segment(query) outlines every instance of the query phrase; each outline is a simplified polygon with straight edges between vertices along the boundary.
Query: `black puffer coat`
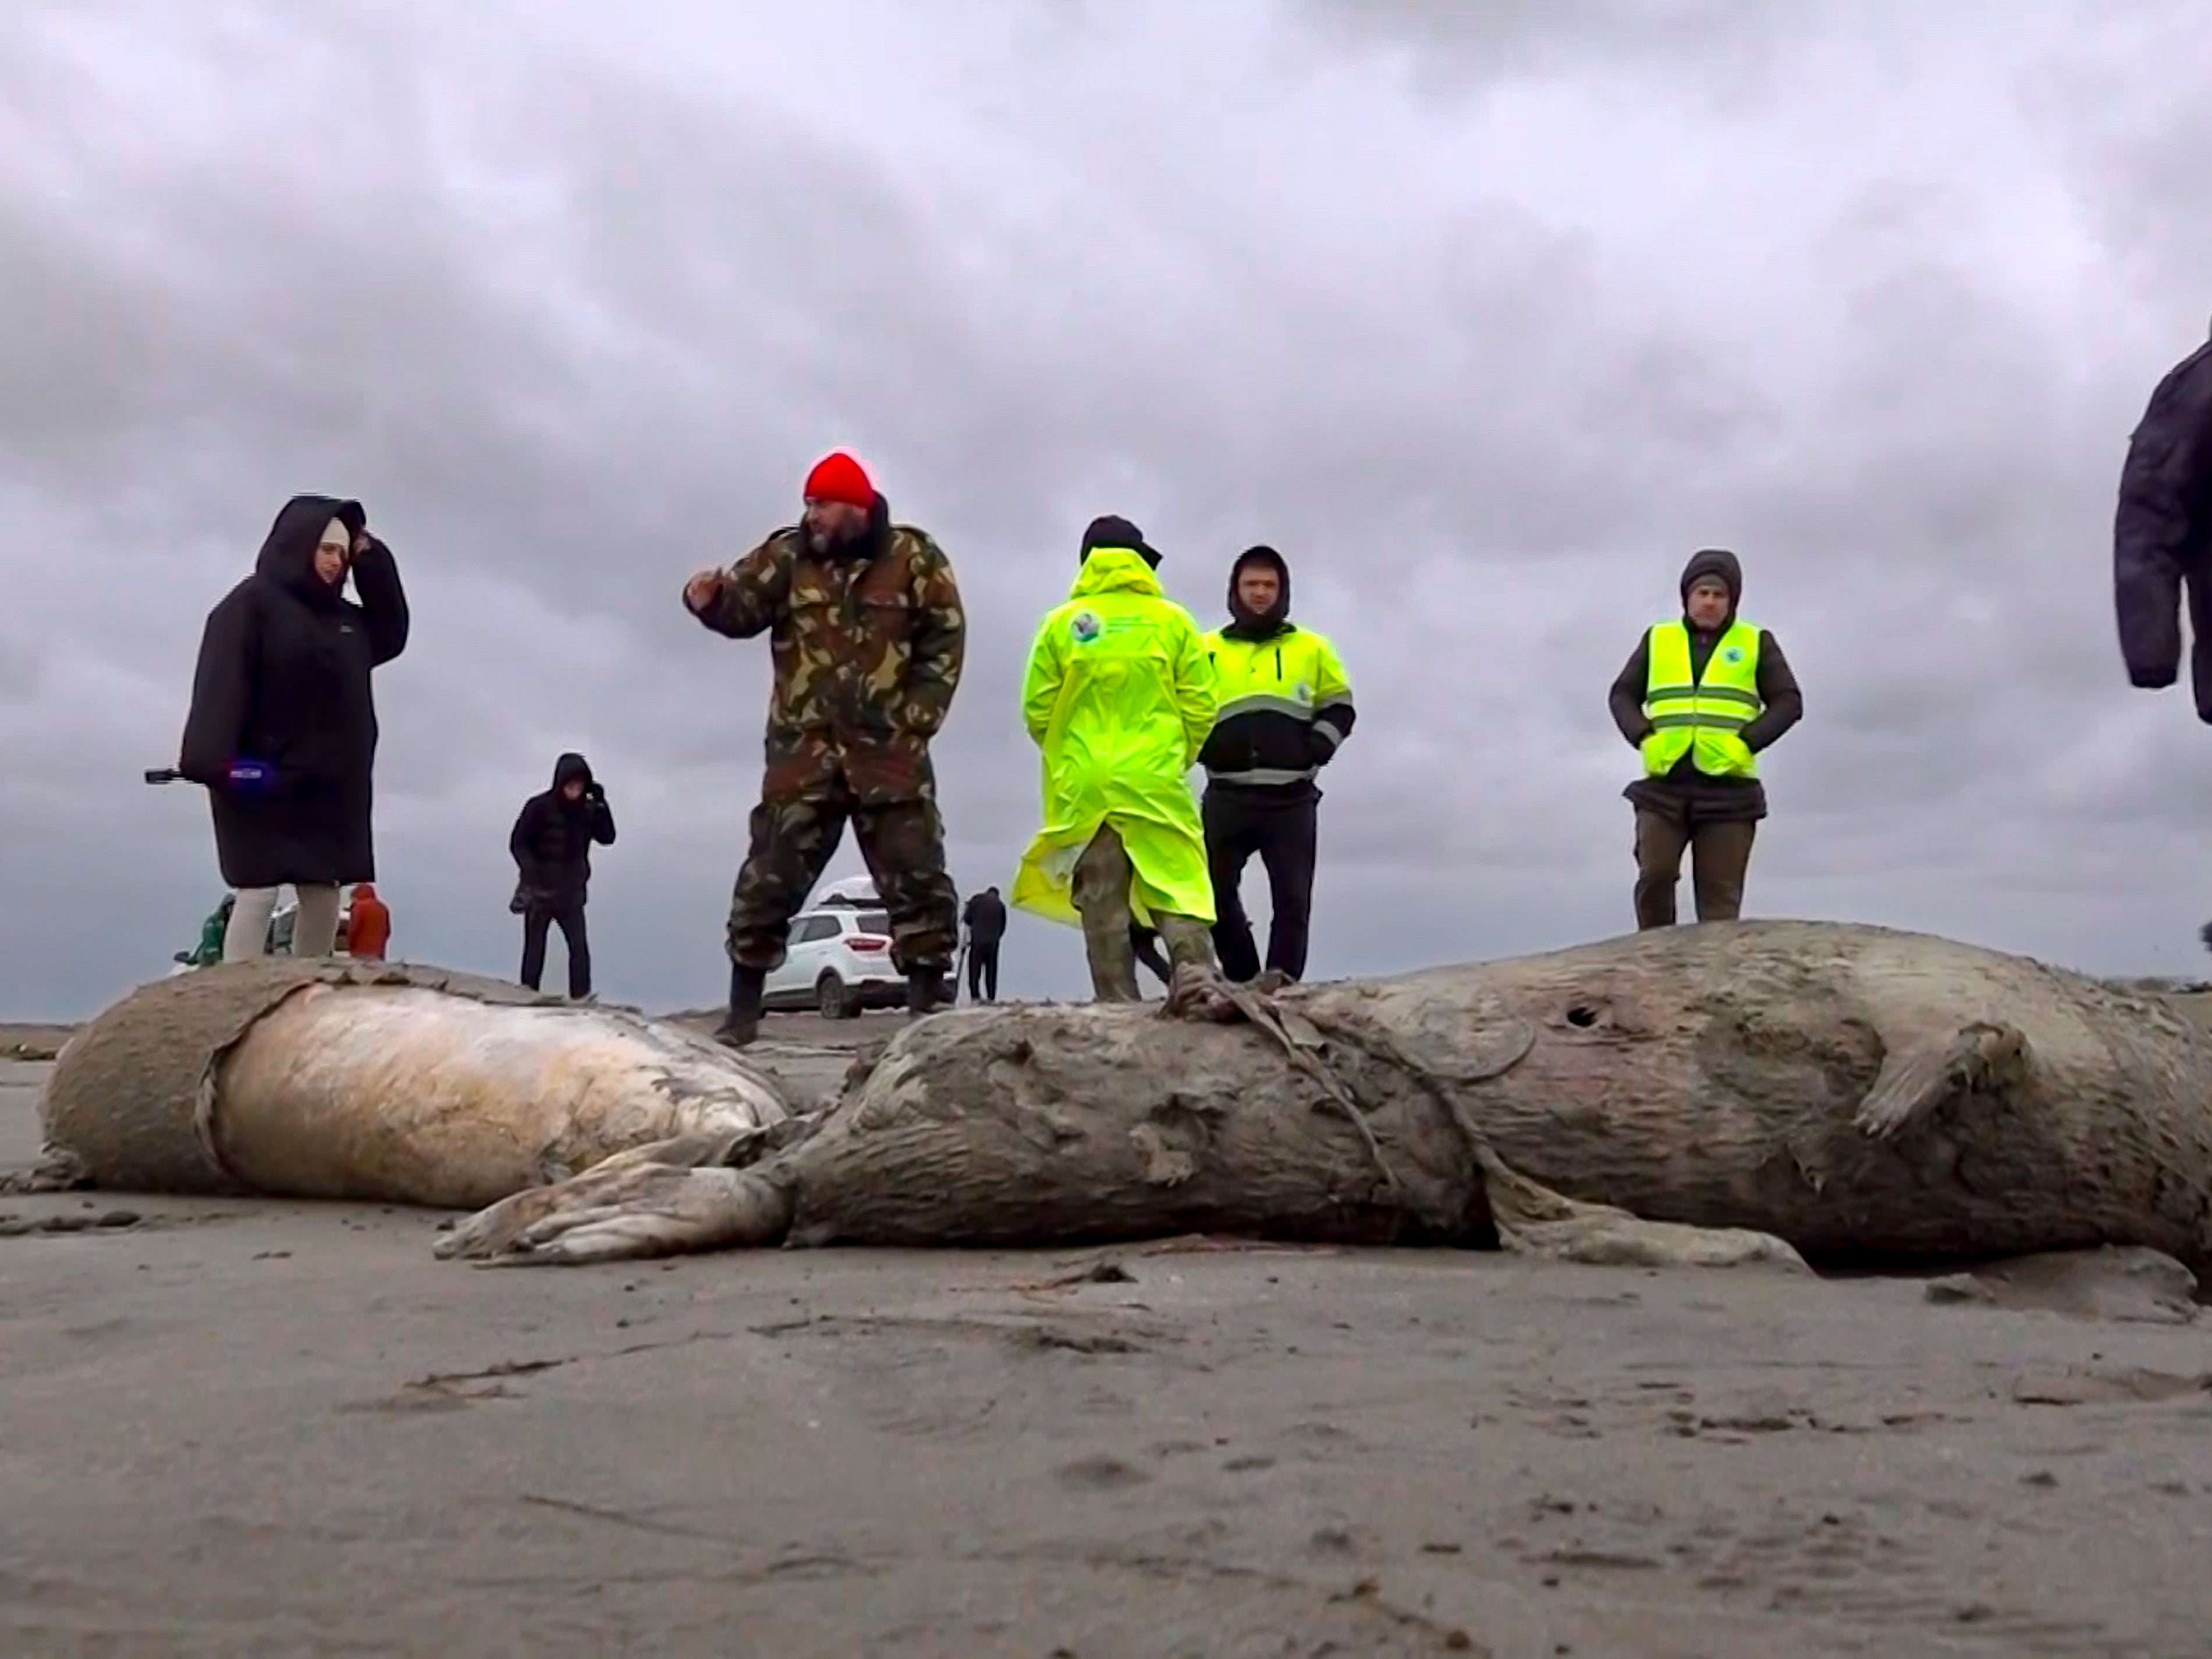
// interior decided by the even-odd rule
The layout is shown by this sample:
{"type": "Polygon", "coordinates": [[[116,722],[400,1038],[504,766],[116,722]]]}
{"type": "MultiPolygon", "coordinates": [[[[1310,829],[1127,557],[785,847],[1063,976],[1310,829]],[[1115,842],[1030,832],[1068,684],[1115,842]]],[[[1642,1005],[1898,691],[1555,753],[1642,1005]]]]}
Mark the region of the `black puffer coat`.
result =
{"type": "Polygon", "coordinates": [[[409,634],[408,603],[390,550],[374,538],[349,561],[358,605],[314,574],[314,550],[333,517],[359,538],[366,520],[359,502],[307,494],[292,498],[276,515],[252,572],[219,602],[206,619],[177,770],[210,790],[221,875],[234,887],[262,887],[287,883],[349,883],[374,879],[372,777],[378,734],[370,673],[402,653],[409,634]],[[228,768],[240,757],[269,763],[276,773],[270,787],[252,794],[229,786],[228,768]]]}
{"type": "Polygon", "coordinates": [[[616,825],[605,793],[583,755],[571,752],[557,757],[550,789],[526,801],[511,830],[510,850],[518,867],[520,889],[526,900],[553,910],[586,902],[592,845],[612,845],[617,837],[616,825]],[[574,802],[565,799],[561,791],[572,779],[584,784],[584,794],[574,802]]]}
{"type": "Polygon", "coordinates": [[[2114,522],[2113,578],[2119,645],[2131,686],[2145,688],[2170,686],[2179,676],[2185,610],[2191,633],[2191,665],[2192,695],[2199,719],[2212,723],[2212,341],[2170,369],[2154,388],[2131,438],[2119,479],[2114,522]]]}

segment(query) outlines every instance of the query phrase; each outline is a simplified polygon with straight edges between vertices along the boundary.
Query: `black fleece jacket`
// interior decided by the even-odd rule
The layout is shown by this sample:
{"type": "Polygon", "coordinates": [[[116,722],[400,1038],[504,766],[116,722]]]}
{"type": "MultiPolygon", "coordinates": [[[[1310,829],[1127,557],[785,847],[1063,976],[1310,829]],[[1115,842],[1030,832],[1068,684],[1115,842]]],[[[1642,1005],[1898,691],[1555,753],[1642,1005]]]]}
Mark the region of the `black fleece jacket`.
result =
{"type": "Polygon", "coordinates": [[[2119,646],[2130,685],[2155,690],[2175,683],[2183,652],[2183,620],[2191,632],[2189,663],[2195,709],[2200,719],[2212,723],[2212,341],[2171,368],[2154,387],[2131,437],[2120,474],[2114,515],[2112,578],[2119,646]]]}

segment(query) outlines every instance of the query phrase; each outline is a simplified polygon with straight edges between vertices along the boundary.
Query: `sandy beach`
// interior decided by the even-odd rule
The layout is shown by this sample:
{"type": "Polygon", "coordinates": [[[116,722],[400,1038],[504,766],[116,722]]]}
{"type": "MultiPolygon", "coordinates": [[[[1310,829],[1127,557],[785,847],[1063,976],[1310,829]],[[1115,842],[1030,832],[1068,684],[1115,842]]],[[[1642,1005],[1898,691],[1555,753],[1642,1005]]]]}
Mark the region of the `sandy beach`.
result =
{"type": "MultiPolygon", "coordinates": [[[[1559,1266],[1493,1255],[1226,1247],[1206,1240],[1070,1253],[778,1252],[595,1269],[482,1271],[432,1259],[438,1215],[374,1207],[74,1195],[0,1198],[1,1651],[20,1656],[572,1655],[1253,1656],[2116,1656],[2203,1654],[2212,1607],[2212,1343],[2193,1310],[2139,1277],[2111,1276],[2103,1314],[2030,1308],[2003,1287],[1559,1266]]],[[[800,1087],[832,1088],[854,1042],[890,1034],[895,1016],[831,1025],[771,1018],[760,1057],[800,1087]]],[[[34,1158],[41,1064],[0,1060],[0,1169],[34,1158]]]]}

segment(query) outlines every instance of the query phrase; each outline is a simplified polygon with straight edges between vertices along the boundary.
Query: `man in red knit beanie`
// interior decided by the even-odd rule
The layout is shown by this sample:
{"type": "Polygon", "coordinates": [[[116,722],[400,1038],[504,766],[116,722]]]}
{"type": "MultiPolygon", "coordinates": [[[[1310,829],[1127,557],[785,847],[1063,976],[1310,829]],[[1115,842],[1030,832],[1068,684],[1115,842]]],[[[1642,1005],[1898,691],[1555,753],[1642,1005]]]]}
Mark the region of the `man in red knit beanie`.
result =
{"type": "Polygon", "coordinates": [[[805,479],[802,519],[775,532],[730,568],[701,570],[687,582],[684,602],[704,626],[733,639],[769,634],[773,671],[761,799],[750,815],[749,851],[734,884],[725,945],[732,963],[729,1008],[717,1038],[740,1048],[757,1037],[765,976],[784,961],[790,922],[811,894],[851,823],[891,922],[893,960],[908,979],[909,1010],[924,1015],[945,1000],[959,929],[956,894],[947,871],[929,745],[948,714],[964,659],[964,612],[949,558],[927,531],[891,521],[887,503],[855,458],[838,451],[818,460],[805,479]]]}

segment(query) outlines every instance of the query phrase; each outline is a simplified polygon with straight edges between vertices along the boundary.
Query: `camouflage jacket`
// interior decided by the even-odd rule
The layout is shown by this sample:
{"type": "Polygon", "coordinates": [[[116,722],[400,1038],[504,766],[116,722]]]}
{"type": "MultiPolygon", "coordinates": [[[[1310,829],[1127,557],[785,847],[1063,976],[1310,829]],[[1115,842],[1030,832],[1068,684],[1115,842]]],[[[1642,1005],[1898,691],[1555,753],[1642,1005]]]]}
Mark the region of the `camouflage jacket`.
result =
{"type": "Polygon", "coordinates": [[[732,638],[770,634],[774,680],[767,719],[763,798],[790,800],[824,795],[841,773],[856,800],[874,802],[928,797],[935,786],[927,745],[948,715],[963,661],[965,620],[951,562],[932,536],[914,527],[890,524],[880,505],[868,540],[858,550],[821,556],[811,551],[799,526],[780,528],[725,572],[720,595],[699,616],[705,626],[732,638]]]}

